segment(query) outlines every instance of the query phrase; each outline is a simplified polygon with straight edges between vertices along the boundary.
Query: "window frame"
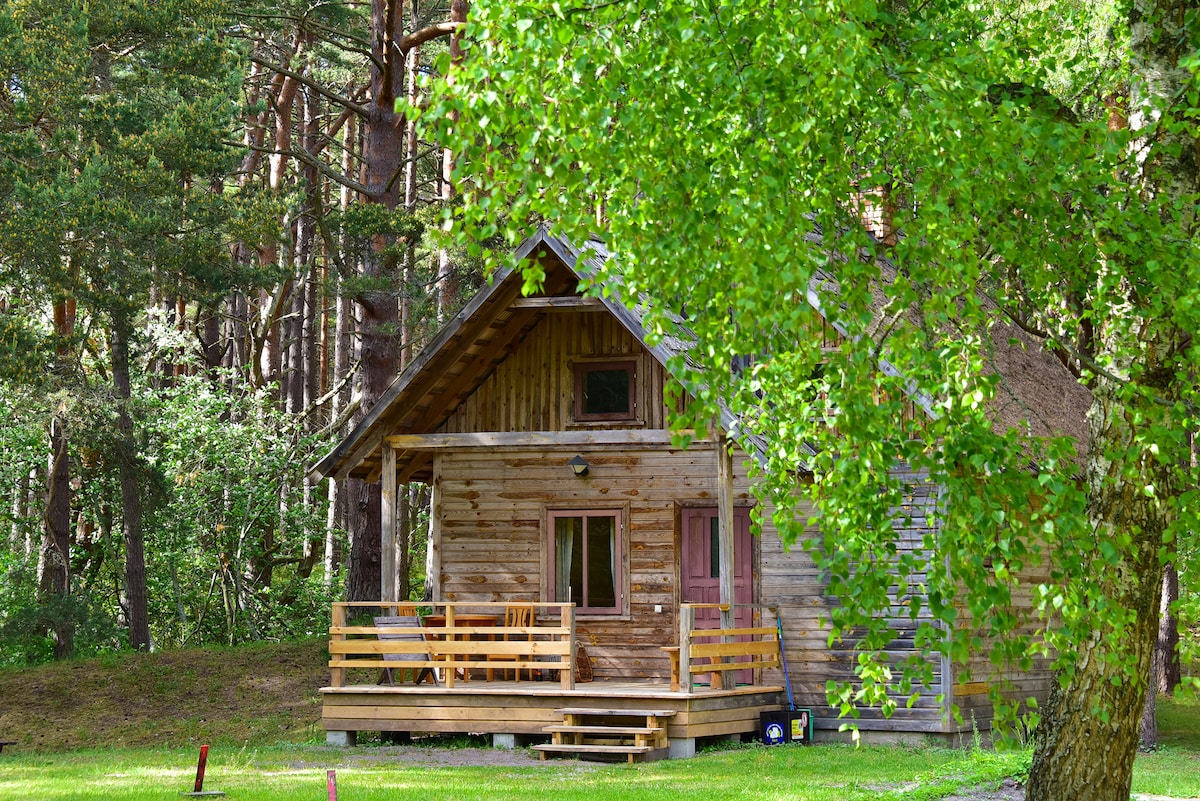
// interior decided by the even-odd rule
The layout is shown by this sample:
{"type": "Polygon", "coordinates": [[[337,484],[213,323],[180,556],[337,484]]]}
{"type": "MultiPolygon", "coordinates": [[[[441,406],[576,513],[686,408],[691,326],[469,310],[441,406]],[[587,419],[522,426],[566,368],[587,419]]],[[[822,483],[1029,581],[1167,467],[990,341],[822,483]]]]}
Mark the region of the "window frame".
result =
{"type": "Polygon", "coordinates": [[[574,389],[573,420],[577,422],[596,422],[611,421],[630,422],[638,420],[637,396],[638,364],[639,360],[635,357],[626,358],[609,358],[601,360],[582,360],[574,362],[574,389]],[[625,411],[617,412],[586,412],[584,408],[585,393],[584,388],[587,374],[592,372],[624,370],[628,375],[627,407],[625,411]]]}
{"type": "MultiPolygon", "coordinates": [[[[557,519],[579,517],[584,519],[584,538],[583,555],[586,561],[587,518],[610,518],[614,520],[614,583],[615,605],[611,607],[599,607],[585,606],[580,602],[584,599],[573,598],[576,615],[610,618],[626,615],[628,606],[628,572],[625,521],[628,516],[626,507],[575,507],[571,508],[546,508],[545,513],[545,533],[543,540],[546,549],[545,570],[546,602],[557,602],[557,552],[555,530],[555,523],[557,519]]],[[[587,564],[585,560],[582,573],[586,582],[587,564]]]]}

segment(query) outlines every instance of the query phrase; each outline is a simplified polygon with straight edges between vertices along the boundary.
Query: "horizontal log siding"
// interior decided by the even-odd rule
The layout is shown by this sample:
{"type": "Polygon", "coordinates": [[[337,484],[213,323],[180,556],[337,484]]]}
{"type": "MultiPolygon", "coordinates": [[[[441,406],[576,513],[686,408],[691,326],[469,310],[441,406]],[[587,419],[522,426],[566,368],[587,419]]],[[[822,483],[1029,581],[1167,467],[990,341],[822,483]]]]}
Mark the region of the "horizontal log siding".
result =
{"type": "Polygon", "coordinates": [[[503,361],[469,398],[465,400],[439,430],[445,433],[544,431],[590,428],[665,428],[666,415],[663,400],[665,370],[614,317],[603,311],[556,311],[547,313],[516,350],[503,361]],[[635,398],[638,421],[574,423],[574,406],[574,363],[578,360],[607,358],[637,358],[635,398]]]}
{"type": "MultiPolygon", "coordinates": [[[[796,705],[814,709],[817,728],[836,729],[843,721],[827,703],[825,689],[828,681],[853,681],[857,654],[852,642],[829,644],[828,618],[835,599],[825,594],[825,585],[810,555],[798,544],[786,553],[779,538],[772,533],[761,542],[762,588],[763,604],[778,604],[782,618],[787,662],[796,705]]],[[[936,697],[942,692],[940,659],[934,659],[934,685],[924,688],[912,709],[907,708],[907,698],[898,698],[901,707],[888,721],[876,710],[862,710],[857,724],[863,730],[937,732],[945,730],[944,711],[936,697]]],[[[899,473],[908,485],[908,494],[902,511],[911,521],[897,527],[897,546],[901,552],[919,549],[934,523],[928,515],[936,503],[936,488],[904,470],[899,473]]],[[[892,627],[898,634],[887,650],[898,661],[912,653],[916,623],[906,615],[892,619],[892,627]]],[[[767,671],[763,681],[784,683],[783,670],[767,671]]],[[[801,501],[799,515],[809,515],[812,506],[801,501]]],[[[811,527],[805,535],[817,536],[817,527],[811,527]]],[[[911,581],[919,582],[924,577],[915,575],[911,581]]]]}
{"type": "MultiPolygon", "coordinates": [[[[1047,699],[1053,678],[1053,671],[1050,660],[1041,656],[1033,656],[1029,670],[1022,670],[1010,664],[999,668],[991,663],[983,653],[978,653],[964,666],[955,666],[952,688],[953,702],[957,705],[963,722],[956,727],[961,731],[989,730],[994,717],[993,705],[988,692],[991,686],[997,686],[1008,704],[1023,704],[1029,697],[1037,697],[1039,704],[1047,699]]],[[[1026,621],[1018,627],[1017,631],[1024,634],[1034,634],[1038,628],[1034,599],[1035,587],[1040,583],[1049,583],[1051,578],[1046,567],[1034,565],[1017,572],[1024,586],[1013,593],[1011,610],[1017,617],[1026,621]]],[[[965,609],[959,608],[960,626],[969,624],[969,615],[965,609]]]]}
{"type": "MultiPolygon", "coordinates": [[[[443,599],[456,602],[526,600],[543,600],[544,572],[544,515],[546,508],[621,508],[629,513],[625,520],[629,602],[628,618],[583,617],[577,620],[577,638],[588,650],[597,678],[669,678],[669,663],[659,647],[676,643],[678,628],[677,516],[680,505],[716,505],[716,454],[710,447],[683,451],[667,448],[628,449],[607,447],[581,451],[591,466],[588,477],[576,478],[565,464],[577,451],[448,451],[442,455],[442,561],[441,582],[443,599]]],[[[744,472],[734,489],[738,503],[750,502],[744,472]]]]}

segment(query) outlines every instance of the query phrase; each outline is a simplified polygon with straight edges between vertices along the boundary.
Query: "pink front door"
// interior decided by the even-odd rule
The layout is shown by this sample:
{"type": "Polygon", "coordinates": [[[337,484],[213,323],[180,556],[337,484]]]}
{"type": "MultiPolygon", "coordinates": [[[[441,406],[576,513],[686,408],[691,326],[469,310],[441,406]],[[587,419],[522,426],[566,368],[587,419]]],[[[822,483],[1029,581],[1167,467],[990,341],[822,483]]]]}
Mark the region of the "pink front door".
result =
{"type": "MultiPolygon", "coordinates": [[[[682,515],[681,598],[683,603],[720,603],[718,518],[716,507],[685,508],[682,515]]],[[[748,508],[734,508],[734,577],[735,604],[748,606],[735,609],[735,625],[739,628],[750,628],[753,622],[752,611],[748,605],[753,603],[751,534],[748,508]]],[[[720,612],[715,609],[696,610],[695,628],[720,628],[720,612]]],[[[725,674],[726,678],[733,677],[737,683],[750,683],[754,680],[749,670],[725,674]]]]}

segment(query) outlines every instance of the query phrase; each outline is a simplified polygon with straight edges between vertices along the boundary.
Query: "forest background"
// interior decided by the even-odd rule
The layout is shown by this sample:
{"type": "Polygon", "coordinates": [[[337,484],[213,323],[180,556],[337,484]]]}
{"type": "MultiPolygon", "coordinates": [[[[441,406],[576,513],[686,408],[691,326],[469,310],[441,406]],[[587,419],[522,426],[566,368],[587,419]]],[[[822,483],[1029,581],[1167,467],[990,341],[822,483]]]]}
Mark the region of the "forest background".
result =
{"type": "MultiPolygon", "coordinates": [[[[394,111],[397,98],[421,104],[421,81],[437,79],[464,7],[443,2],[243,3],[203,0],[88,5],[51,1],[5,3],[0,12],[0,357],[0,665],[125,649],[291,638],[325,630],[330,600],[379,598],[378,487],[310,481],[305,471],[373,402],[413,354],[482,282],[480,266],[440,242],[439,220],[454,200],[447,177],[454,158],[394,111]]],[[[401,495],[401,595],[422,595],[427,490],[414,485],[401,495]]]]}

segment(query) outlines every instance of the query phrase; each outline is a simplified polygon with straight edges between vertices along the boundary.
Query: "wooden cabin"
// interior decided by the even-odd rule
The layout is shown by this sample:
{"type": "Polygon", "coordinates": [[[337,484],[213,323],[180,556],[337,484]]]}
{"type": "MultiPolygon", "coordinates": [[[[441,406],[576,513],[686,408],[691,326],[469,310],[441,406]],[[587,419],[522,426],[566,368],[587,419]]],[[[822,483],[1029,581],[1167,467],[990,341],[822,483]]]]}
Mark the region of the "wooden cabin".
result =
{"type": "MultiPolygon", "coordinates": [[[[429,666],[442,666],[440,684],[378,684],[378,661],[350,667],[351,658],[383,654],[370,624],[352,625],[346,604],[336,610],[332,635],[334,685],[323,689],[323,724],[333,742],[350,742],[356,730],[489,732],[500,742],[546,733],[579,746],[606,742],[595,731],[603,718],[570,718],[563,710],[624,712],[621,722],[658,732],[640,746],[686,757],[701,737],[756,734],[761,713],[787,703],[774,633],[779,612],[795,704],[813,709],[818,736],[831,736],[843,722],[825,700],[826,681],[852,677],[853,650],[829,646],[820,622],[831,600],[804,549],[785,550],[768,524],[760,538],[750,536],[749,513],[754,502],[741,452],[732,455],[716,440],[698,440],[683,449],[672,444],[663,397],[668,357],[686,344],[670,340],[649,346],[638,314],[610,299],[580,296],[579,281],[607,256],[602,244],[590,241],[582,250],[542,229],[517,254],[539,259],[546,275],[543,293],[524,298],[519,273],[502,272],[438,334],[348,437],[313,469],[316,476],[383,481],[385,543],[395,523],[390,508],[401,482],[428,482],[432,491],[430,539],[435,626],[423,625],[415,648],[429,666]],[[506,608],[537,604],[534,625],[506,625],[506,608]],[[501,657],[528,667],[524,682],[496,678],[501,657]],[[592,682],[574,680],[580,644],[592,682]],[[449,627],[446,620],[466,615],[491,623],[449,627]],[[738,653],[751,668],[728,666],[725,655],[738,653]],[[697,634],[716,627],[724,637],[697,634]]],[[[856,723],[866,737],[914,735],[953,739],[990,724],[986,685],[957,682],[954,668],[942,662],[916,706],[899,709],[889,720],[868,709],[856,723]],[[960,723],[947,711],[953,702],[964,712],[960,723]]],[[[936,489],[913,474],[905,538],[919,545],[936,489]]],[[[1019,678],[1015,689],[1023,696],[1045,696],[1050,674],[1041,667],[1019,678]]],[[[383,602],[395,602],[395,567],[385,563],[383,602]]]]}

